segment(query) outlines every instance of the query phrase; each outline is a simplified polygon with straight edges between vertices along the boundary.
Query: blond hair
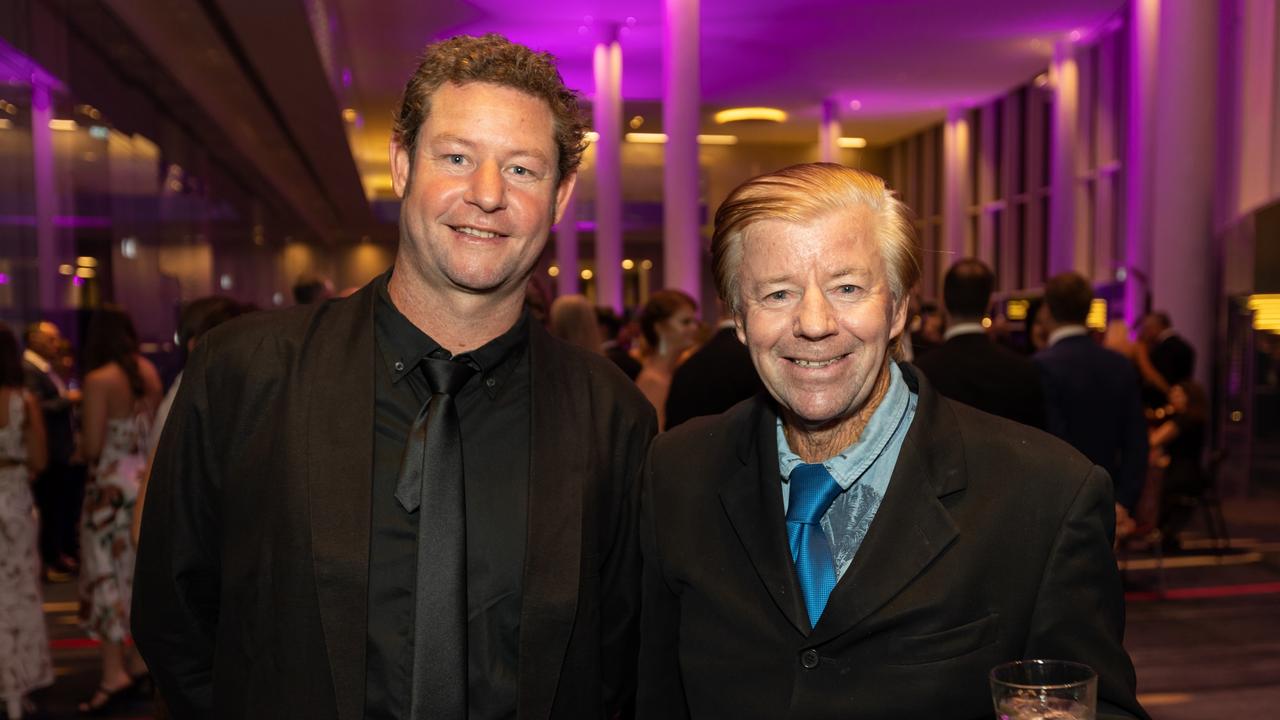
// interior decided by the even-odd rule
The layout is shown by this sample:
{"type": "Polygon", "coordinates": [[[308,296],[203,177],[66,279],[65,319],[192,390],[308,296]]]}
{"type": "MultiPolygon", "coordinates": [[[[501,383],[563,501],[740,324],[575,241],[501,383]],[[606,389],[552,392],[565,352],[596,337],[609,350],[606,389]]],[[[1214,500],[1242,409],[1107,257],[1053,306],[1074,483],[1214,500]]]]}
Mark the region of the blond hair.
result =
{"type": "Polygon", "coordinates": [[[792,166],[748,180],[734,190],[717,211],[711,248],[714,276],[719,295],[736,315],[740,309],[739,272],[743,255],[742,240],[746,229],[760,221],[775,220],[799,224],[811,222],[828,213],[852,211],[860,207],[870,210],[875,218],[875,232],[886,267],[891,292],[895,305],[905,297],[920,277],[921,252],[913,231],[909,210],[878,176],[833,163],[809,163],[792,166]]]}

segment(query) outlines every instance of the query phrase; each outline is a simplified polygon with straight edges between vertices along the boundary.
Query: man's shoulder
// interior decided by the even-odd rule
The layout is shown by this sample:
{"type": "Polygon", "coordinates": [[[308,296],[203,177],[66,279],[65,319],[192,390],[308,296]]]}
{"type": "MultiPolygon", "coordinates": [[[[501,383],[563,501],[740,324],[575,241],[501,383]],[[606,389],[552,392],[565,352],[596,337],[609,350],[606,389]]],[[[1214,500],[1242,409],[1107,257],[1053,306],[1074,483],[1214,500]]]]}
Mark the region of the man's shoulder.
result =
{"type": "Polygon", "coordinates": [[[766,401],[762,395],[757,395],[740,402],[720,414],[692,418],[659,435],[654,444],[655,458],[683,461],[714,457],[722,454],[725,450],[753,440],[750,434],[756,432],[760,414],[766,401]]]}
{"type": "MultiPolygon", "coordinates": [[[[652,412],[652,407],[636,387],[634,383],[618,365],[603,354],[591,352],[554,337],[541,328],[531,329],[538,336],[531,336],[531,345],[544,355],[543,361],[564,371],[565,375],[589,383],[594,393],[608,401],[617,403],[626,411],[635,413],[652,412]]],[[[539,369],[535,369],[533,379],[535,385],[548,376],[539,369]]]]}
{"type": "Polygon", "coordinates": [[[944,398],[939,399],[955,413],[966,460],[971,469],[998,475],[1011,481],[1041,482],[1064,478],[1082,479],[1092,467],[1092,463],[1071,445],[1047,432],[944,398]]]}

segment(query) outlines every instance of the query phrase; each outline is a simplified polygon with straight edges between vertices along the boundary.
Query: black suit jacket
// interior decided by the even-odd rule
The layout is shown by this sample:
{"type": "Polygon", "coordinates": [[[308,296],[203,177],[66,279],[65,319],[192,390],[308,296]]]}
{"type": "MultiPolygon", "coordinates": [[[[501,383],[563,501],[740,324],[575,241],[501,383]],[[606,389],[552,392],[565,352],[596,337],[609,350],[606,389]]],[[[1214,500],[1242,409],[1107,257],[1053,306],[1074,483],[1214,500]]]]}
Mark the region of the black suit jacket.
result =
{"type": "Polygon", "coordinates": [[[1039,371],[1033,361],[995,343],[982,333],[956,335],[917,359],[914,364],[924,373],[937,391],[945,396],[992,414],[1043,429],[1045,425],[1045,404],[1039,371]]]}
{"type": "Polygon", "coordinates": [[[1092,461],[1106,469],[1115,482],[1115,494],[1118,501],[1131,510],[1135,507],[1145,481],[1148,450],[1146,423],[1142,408],[1140,385],[1135,368],[1126,358],[1099,345],[1088,336],[1072,336],[1040,351],[1034,359],[1041,368],[1044,383],[1049,431],[1069,443],[1092,461]]]}
{"type": "Polygon", "coordinates": [[[718,414],[764,389],[747,349],[738,338],[733,327],[719,329],[708,342],[675,370],[666,402],[665,413],[666,429],[670,429],[694,417],[718,414]]]}
{"type": "MultiPolygon", "coordinates": [[[[150,483],[135,576],[133,629],[136,641],[176,718],[288,718],[357,720],[363,715],[367,632],[367,597],[374,406],[373,292],[368,286],[350,298],[249,316],[222,325],[204,338],[193,355],[163,434],[150,483]]],[[[603,718],[630,701],[634,686],[635,629],[638,621],[639,559],[635,531],[639,470],[657,424],[651,406],[608,361],[561,343],[535,324],[530,331],[532,403],[529,517],[520,626],[518,708],[520,718],[603,718]]]]}
{"type": "Polygon", "coordinates": [[[838,583],[816,628],[810,629],[788,546],[779,482],[774,402],[760,395],[717,417],[696,419],[656,439],[648,461],[640,525],[645,565],[638,715],[642,720],[684,718],[922,719],[943,720],[992,717],[987,672],[996,664],[1022,658],[1056,658],[1086,662],[1099,673],[1102,713],[1146,717],[1135,699],[1133,666],[1121,645],[1124,612],[1121,585],[1111,548],[1114,520],[1110,484],[1104,472],[1061,442],[1037,430],[982,413],[939,396],[909,365],[902,372],[920,398],[886,495],[853,563],[838,583]]]}
{"type": "Polygon", "coordinates": [[[46,430],[49,461],[51,465],[67,465],[74,451],[74,434],[72,424],[72,402],[60,394],[57,386],[49,375],[24,359],[23,363],[24,383],[28,391],[39,401],[46,430]]]}

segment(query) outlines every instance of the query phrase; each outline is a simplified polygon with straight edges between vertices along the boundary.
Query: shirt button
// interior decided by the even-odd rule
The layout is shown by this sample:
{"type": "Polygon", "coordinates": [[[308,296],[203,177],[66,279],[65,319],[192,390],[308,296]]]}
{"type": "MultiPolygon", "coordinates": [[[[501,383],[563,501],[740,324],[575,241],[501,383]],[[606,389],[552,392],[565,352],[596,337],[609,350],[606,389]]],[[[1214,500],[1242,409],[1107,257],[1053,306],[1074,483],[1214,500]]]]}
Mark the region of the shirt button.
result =
{"type": "Polygon", "coordinates": [[[496,384],[496,380],[492,377],[488,377],[485,381],[486,386],[493,388],[496,384]]]}
{"type": "Polygon", "coordinates": [[[803,652],[800,659],[802,667],[805,669],[811,670],[817,667],[820,659],[817,651],[811,649],[803,652]]]}
{"type": "Polygon", "coordinates": [[[403,361],[396,361],[394,364],[394,369],[398,372],[403,371],[405,367],[403,361]]]}

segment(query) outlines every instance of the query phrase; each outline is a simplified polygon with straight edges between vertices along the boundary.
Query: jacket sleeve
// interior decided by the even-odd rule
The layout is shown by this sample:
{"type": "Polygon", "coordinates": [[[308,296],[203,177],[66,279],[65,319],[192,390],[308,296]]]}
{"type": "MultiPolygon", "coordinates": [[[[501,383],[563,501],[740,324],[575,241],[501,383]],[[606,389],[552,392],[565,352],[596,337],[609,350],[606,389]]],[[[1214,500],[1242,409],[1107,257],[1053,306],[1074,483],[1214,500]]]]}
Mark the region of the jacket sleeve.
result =
{"type": "Polygon", "coordinates": [[[638,682],[637,720],[678,720],[689,717],[679,660],[678,645],[680,617],[679,596],[671,588],[664,575],[657,524],[661,511],[657,506],[654,478],[655,463],[654,457],[659,440],[645,465],[640,512],[641,553],[643,557],[641,615],[641,637],[638,682]]]}
{"type": "Polygon", "coordinates": [[[206,339],[194,352],[187,367],[156,454],[148,486],[146,508],[142,521],[132,605],[132,628],[135,641],[175,719],[211,718],[213,666],[219,609],[220,575],[219,465],[214,436],[208,373],[211,361],[211,342],[206,339]]]}
{"type": "Polygon", "coordinates": [[[640,412],[622,425],[625,437],[616,438],[613,447],[621,449],[620,466],[624,478],[617,521],[612,527],[609,548],[603,560],[601,574],[601,612],[602,630],[601,645],[603,696],[606,718],[623,718],[631,716],[635,697],[636,660],[638,643],[640,559],[637,532],[637,519],[643,460],[657,431],[656,415],[650,405],[636,402],[640,412]]]}
{"type": "Polygon", "coordinates": [[[1131,661],[1122,645],[1124,622],[1124,601],[1121,581],[1112,550],[1114,527],[1114,505],[1109,477],[1103,468],[1094,466],[1078,489],[1060,526],[1043,574],[1030,626],[1024,657],[1065,659],[1085,663],[1097,671],[1099,718],[1149,718],[1136,699],[1136,675],[1131,661]]]}

